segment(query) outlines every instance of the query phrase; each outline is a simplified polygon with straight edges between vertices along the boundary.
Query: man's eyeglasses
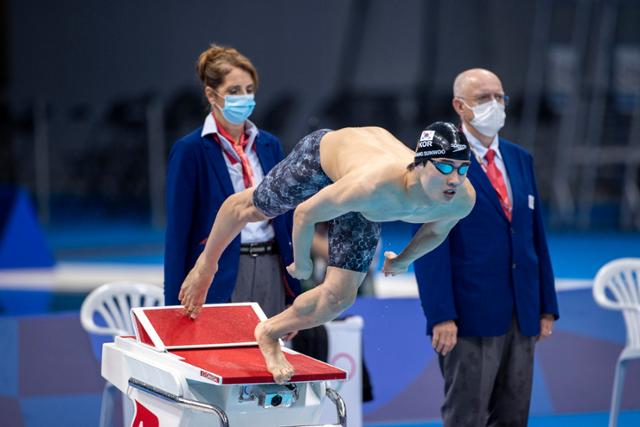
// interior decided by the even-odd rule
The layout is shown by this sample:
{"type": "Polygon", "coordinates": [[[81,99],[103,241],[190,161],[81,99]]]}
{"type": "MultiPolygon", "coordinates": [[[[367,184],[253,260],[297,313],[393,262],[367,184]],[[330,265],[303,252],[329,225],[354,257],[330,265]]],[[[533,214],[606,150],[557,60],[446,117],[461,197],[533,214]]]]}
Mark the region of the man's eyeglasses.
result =
{"type": "Polygon", "coordinates": [[[469,163],[465,163],[461,165],[457,168],[452,164],[437,161],[433,160],[430,160],[431,162],[438,171],[445,175],[449,175],[455,170],[457,169],[459,175],[466,175],[470,165],[469,163]]]}
{"type": "MultiPolygon", "coordinates": [[[[480,105],[485,103],[490,102],[494,99],[498,102],[506,106],[509,104],[509,96],[504,94],[496,93],[494,94],[485,94],[472,98],[476,105],[480,105]]],[[[457,97],[463,100],[468,98],[457,97]]]]}

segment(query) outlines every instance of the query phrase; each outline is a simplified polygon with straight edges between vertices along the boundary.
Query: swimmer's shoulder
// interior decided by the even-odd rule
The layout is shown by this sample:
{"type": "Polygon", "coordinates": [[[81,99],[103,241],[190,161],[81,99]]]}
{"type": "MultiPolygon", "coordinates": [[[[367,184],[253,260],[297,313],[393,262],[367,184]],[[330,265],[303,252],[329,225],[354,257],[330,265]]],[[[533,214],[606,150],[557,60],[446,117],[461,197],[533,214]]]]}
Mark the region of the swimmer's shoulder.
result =
{"type": "Polygon", "coordinates": [[[396,162],[390,162],[383,161],[375,162],[363,163],[363,167],[356,171],[356,175],[353,182],[357,182],[358,188],[369,197],[380,197],[384,199],[393,197],[402,191],[402,177],[405,170],[396,162]]]}
{"type": "Polygon", "coordinates": [[[365,198],[392,192],[397,190],[396,179],[394,179],[397,167],[393,165],[381,163],[380,164],[364,162],[359,167],[354,169],[341,178],[348,185],[353,187],[354,191],[359,193],[365,198]]]}

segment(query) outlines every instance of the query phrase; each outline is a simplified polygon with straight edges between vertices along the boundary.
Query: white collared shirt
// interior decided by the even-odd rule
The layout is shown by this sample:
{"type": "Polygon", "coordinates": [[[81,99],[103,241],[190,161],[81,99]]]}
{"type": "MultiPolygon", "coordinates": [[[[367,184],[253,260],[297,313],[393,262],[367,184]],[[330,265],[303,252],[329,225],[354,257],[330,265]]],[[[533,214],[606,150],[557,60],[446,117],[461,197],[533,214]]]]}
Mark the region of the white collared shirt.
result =
{"type": "Polygon", "coordinates": [[[509,199],[513,205],[513,197],[510,182],[502,156],[499,147],[499,138],[497,133],[488,148],[483,145],[481,141],[474,136],[468,131],[463,122],[462,129],[470,144],[472,151],[476,157],[476,160],[480,163],[486,166],[488,162],[485,158],[485,156],[489,149],[495,150],[496,154],[494,158],[494,163],[501,173],[504,179],[509,199]]]}
{"type": "MultiPolygon", "coordinates": [[[[234,150],[231,142],[218,132],[217,125],[212,114],[208,114],[205,120],[201,136],[205,136],[211,134],[216,134],[224,148],[225,153],[223,155],[232,184],[235,193],[245,190],[241,160],[239,156],[234,150]],[[236,164],[231,162],[226,153],[231,155],[237,160],[236,164]]],[[[264,174],[257,153],[253,148],[258,132],[257,126],[248,120],[245,123],[245,130],[248,141],[244,149],[252,171],[254,187],[259,185],[264,178],[264,174]]],[[[241,233],[241,243],[255,243],[266,242],[274,239],[275,233],[270,221],[261,221],[246,224],[241,233]]]]}

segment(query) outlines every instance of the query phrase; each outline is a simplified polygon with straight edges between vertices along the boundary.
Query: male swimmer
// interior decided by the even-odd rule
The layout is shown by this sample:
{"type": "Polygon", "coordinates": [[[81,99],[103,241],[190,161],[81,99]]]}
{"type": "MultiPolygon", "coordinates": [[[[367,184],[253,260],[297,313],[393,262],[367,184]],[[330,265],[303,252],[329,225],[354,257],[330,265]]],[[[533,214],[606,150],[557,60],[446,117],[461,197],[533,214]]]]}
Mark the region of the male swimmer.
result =
{"type": "Polygon", "coordinates": [[[257,188],[250,188],[228,197],[219,210],[204,250],[183,282],[179,296],[187,315],[196,318],[203,304],[223,251],[248,222],[267,220],[294,208],[293,243],[294,263],[286,268],[292,276],[299,279],[308,278],[312,272],[310,249],[316,223],[329,221],[329,263],[323,283],[299,296],[287,310],[257,325],[255,337],[275,382],[280,384],[289,380],[294,372],[281,350],[278,339],[290,332],[314,327],[332,320],[352,304],[369,267],[380,236],[380,222],[397,220],[424,224],[401,253],[386,252],[383,273],[387,276],[405,272],[410,263],[438,246],[458,220],[469,214],[475,202],[475,191],[467,179],[470,150],[465,135],[451,123],[436,122],[422,131],[414,153],[387,131],[378,127],[346,128],[337,131],[319,130],[303,138],[288,156],[272,169],[257,188]]]}

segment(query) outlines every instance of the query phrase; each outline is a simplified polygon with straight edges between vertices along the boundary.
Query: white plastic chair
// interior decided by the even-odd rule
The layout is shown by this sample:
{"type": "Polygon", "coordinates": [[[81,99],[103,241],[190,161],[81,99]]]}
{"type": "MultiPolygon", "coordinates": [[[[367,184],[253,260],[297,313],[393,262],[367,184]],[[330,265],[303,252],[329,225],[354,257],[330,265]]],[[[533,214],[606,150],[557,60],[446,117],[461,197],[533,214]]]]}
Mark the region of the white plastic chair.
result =
{"type": "MultiPolygon", "coordinates": [[[[163,289],[158,286],[144,283],[124,282],[111,282],[103,285],[92,291],[84,300],[80,312],[80,317],[83,328],[89,333],[99,335],[110,335],[114,337],[122,335],[134,335],[134,330],[131,322],[130,309],[136,307],[146,307],[162,305],[164,300],[163,289]],[[101,324],[96,323],[97,318],[102,320],[101,324]]],[[[111,426],[113,409],[118,390],[115,386],[107,382],[103,391],[100,418],[100,427],[111,426]]],[[[123,415],[125,427],[130,424],[133,414],[133,406],[123,394],[123,415]]]]}
{"type": "Polygon", "coordinates": [[[626,345],[619,357],[616,365],[609,423],[609,427],[616,427],[620,407],[627,362],[633,359],[640,359],[640,258],[622,258],[610,262],[601,267],[595,278],[593,288],[593,295],[596,302],[604,308],[622,311],[626,327],[627,336],[626,345]]]}

